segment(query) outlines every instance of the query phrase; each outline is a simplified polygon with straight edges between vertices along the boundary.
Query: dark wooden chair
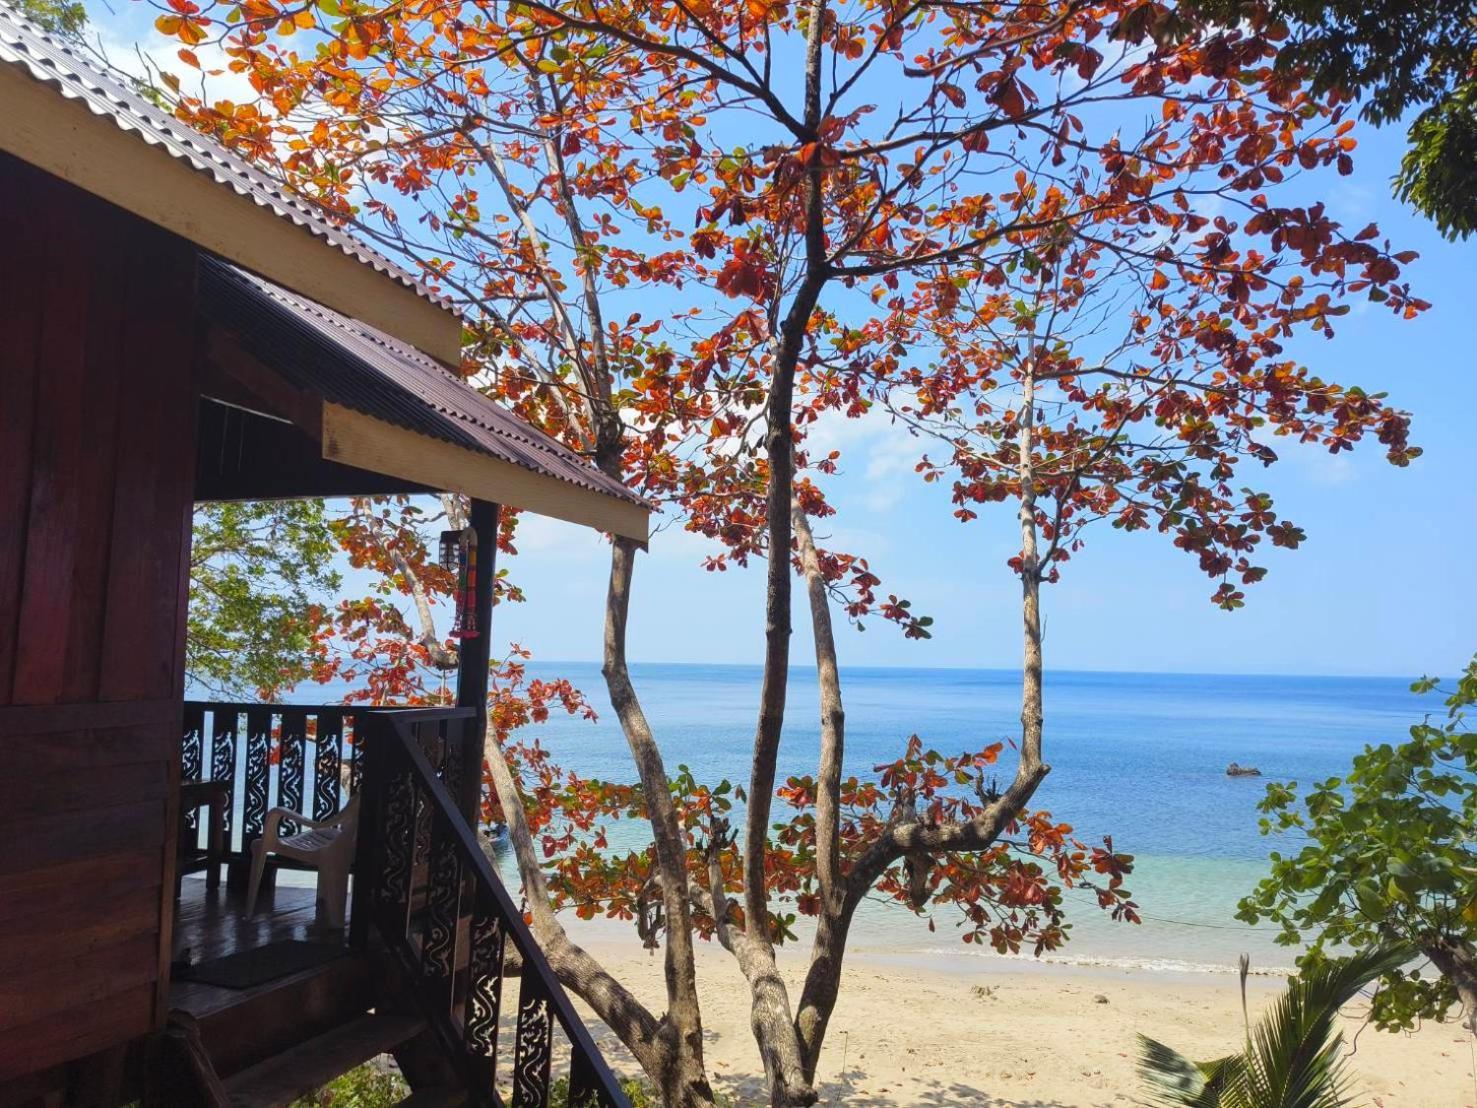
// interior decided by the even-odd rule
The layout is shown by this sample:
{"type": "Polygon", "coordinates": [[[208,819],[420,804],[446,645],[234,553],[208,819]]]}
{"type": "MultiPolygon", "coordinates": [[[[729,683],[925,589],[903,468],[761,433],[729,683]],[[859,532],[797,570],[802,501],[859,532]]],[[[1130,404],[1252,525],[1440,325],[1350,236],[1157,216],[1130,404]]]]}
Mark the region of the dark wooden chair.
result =
{"type": "Polygon", "coordinates": [[[180,896],[182,878],[185,874],[206,870],[207,889],[214,890],[219,886],[221,865],[227,861],[227,848],[225,832],[226,811],[231,799],[230,788],[226,782],[205,780],[191,780],[180,783],[180,809],[175,896],[180,896]],[[207,838],[204,850],[200,849],[195,829],[185,819],[186,812],[207,809],[207,838]]]}

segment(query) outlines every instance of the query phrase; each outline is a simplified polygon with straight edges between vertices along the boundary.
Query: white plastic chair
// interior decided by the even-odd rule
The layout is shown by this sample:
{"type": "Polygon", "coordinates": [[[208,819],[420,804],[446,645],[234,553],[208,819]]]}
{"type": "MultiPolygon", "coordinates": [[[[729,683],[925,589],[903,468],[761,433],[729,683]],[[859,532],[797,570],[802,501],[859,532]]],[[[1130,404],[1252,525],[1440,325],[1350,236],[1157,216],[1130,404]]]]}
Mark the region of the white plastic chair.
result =
{"type": "Polygon", "coordinates": [[[348,878],[354,857],[359,799],[356,794],[338,814],[322,821],[316,821],[289,809],[278,807],[271,809],[265,817],[262,837],[252,843],[252,866],[249,883],[246,917],[253,915],[268,854],[274,853],[311,866],[317,870],[317,920],[328,929],[337,930],[344,928],[348,878]],[[288,820],[306,829],[290,835],[282,835],[279,828],[283,820],[288,820]]]}

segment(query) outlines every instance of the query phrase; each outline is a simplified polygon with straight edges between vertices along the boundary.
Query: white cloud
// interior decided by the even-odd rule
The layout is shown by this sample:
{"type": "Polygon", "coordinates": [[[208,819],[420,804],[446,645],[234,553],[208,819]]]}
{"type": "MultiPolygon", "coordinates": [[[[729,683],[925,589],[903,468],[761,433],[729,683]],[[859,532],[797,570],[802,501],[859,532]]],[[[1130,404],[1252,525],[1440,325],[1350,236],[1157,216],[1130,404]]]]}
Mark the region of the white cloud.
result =
{"type": "Polygon", "coordinates": [[[536,558],[543,563],[548,561],[586,563],[599,556],[598,551],[604,544],[603,536],[589,528],[538,514],[524,512],[520,514],[514,538],[514,544],[522,558],[536,558]]]}
{"type": "Polygon", "coordinates": [[[108,22],[98,21],[92,27],[96,44],[106,59],[120,70],[138,79],[157,80],[159,72],[170,74],[180,79],[182,90],[188,95],[200,95],[209,103],[224,99],[242,103],[257,100],[257,94],[245,76],[228,70],[229,57],[214,42],[203,42],[193,49],[204,71],[223,71],[216,75],[207,76],[180,60],[179,53],[182,44],[148,27],[142,36],[108,22]]]}
{"type": "Polygon", "coordinates": [[[1348,233],[1354,234],[1378,215],[1382,198],[1370,184],[1345,180],[1339,180],[1332,185],[1329,196],[1331,215],[1343,222],[1348,233]]]}
{"type": "Polygon", "coordinates": [[[928,448],[925,440],[913,434],[886,412],[874,409],[865,416],[850,419],[840,412],[825,412],[807,432],[807,447],[812,457],[821,457],[832,451],[840,451],[839,463],[844,485],[862,506],[878,513],[897,507],[907,493],[910,483],[917,481],[915,465],[928,448]]]}
{"type": "Polygon", "coordinates": [[[863,504],[875,511],[882,512],[895,507],[902,501],[910,482],[916,481],[916,466],[922,451],[919,440],[894,428],[892,434],[878,437],[867,452],[865,473],[866,487],[861,499],[863,504]]]}
{"type": "Polygon", "coordinates": [[[1332,453],[1325,448],[1309,444],[1297,444],[1283,456],[1297,471],[1312,483],[1327,486],[1345,485],[1358,477],[1358,465],[1349,452],[1332,453]]]}

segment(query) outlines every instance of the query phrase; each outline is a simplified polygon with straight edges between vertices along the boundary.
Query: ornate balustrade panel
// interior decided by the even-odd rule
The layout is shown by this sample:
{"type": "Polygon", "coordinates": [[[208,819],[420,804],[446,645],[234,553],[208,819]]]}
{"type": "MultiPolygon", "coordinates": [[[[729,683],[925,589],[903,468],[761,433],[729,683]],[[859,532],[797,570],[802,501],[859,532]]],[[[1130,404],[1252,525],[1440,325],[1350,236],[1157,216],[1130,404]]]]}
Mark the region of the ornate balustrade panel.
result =
{"type": "MultiPolygon", "coordinates": [[[[277,737],[277,748],[279,769],[277,805],[294,811],[303,811],[303,790],[306,771],[307,718],[305,711],[295,709],[282,711],[277,737]]],[[[295,834],[300,828],[296,821],[285,820],[282,826],[283,834],[295,834]]]]}
{"type": "MultiPolygon", "coordinates": [[[[376,709],[341,706],[273,705],[224,702],[186,701],[181,751],[181,779],[226,782],[232,797],[225,814],[230,856],[245,857],[253,840],[261,836],[266,811],[278,805],[322,820],[340,811],[356,791],[362,755],[361,737],[365,719],[376,709]]],[[[191,811],[182,814],[191,830],[199,829],[198,813],[191,811]]],[[[295,830],[285,822],[283,830],[295,830]]]]}
{"type": "Polygon", "coordinates": [[[325,819],[341,809],[345,794],[341,778],[343,764],[344,726],[343,712],[325,710],[318,713],[315,748],[313,800],[312,812],[313,818],[319,820],[325,819]]]}
{"type": "MultiPolygon", "coordinates": [[[[186,704],[183,720],[183,732],[181,748],[181,780],[200,780],[203,773],[203,756],[205,740],[204,712],[199,704],[186,704]]],[[[191,832],[198,833],[199,823],[198,810],[187,810],[181,813],[182,820],[191,832]]]]}
{"type": "Polygon", "coordinates": [[[394,955],[415,987],[423,1012],[467,1081],[478,1105],[545,1108],[556,1079],[568,1079],[569,1103],[607,1108],[629,1108],[629,1104],[456,803],[461,746],[472,714],[468,709],[378,713],[367,722],[364,819],[358,863],[361,887],[374,889],[371,904],[355,898],[361,914],[355,941],[368,942],[371,928],[394,955]],[[512,944],[523,967],[517,979],[505,975],[507,945],[512,944]],[[512,1035],[499,1037],[499,1020],[511,1015],[516,1021],[512,1035]]]}

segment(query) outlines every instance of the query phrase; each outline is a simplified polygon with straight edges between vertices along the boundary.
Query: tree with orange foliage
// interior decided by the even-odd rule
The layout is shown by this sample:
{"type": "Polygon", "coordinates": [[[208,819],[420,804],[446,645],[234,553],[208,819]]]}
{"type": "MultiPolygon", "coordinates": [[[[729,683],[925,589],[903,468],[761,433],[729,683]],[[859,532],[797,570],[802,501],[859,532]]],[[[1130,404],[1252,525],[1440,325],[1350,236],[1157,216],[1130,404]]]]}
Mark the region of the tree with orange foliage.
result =
{"type": "Polygon", "coordinates": [[[742,791],[669,773],[628,671],[625,642],[637,546],[612,540],[603,673],[639,778],[634,786],[585,781],[556,769],[537,747],[494,734],[488,770],[512,835],[533,927],[558,975],[623,1039],[669,1106],[710,1105],[693,942],[709,935],[731,951],[751,990],[753,1027],[773,1105],[809,1105],[857,906],[874,890],[911,908],[957,907],[967,939],[1050,950],[1065,938],[1060,886],[1090,883],[1106,911],[1132,919],[1124,855],[1085,845],[1029,804],[1048,771],[1043,752],[1041,594],[1095,520],[1168,534],[1217,581],[1216,602],[1233,608],[1263,571],[1250,560],[1262,539],[1293,547],[1302,536],[1261,495],[1233,487],[1240,462],[1272,462],[1278,436],[1344,449],[1372,433],[1397,465],[1411,458],[1406,417],[1378,397],[1329,384],[1282,353],[1296,332],[1326,331],[1357,294],[1409,316],[1423,307],[1399,278],[1406,257],[1299,196],[1298,179],[1348,172],[1354,140],[1337,94],[1316,97],[1271,66],[1276,45],[1261,31],[1209,29],[1161,4],[1134,0],[950,3],[933,0],[647,0],[597,5],[587,0],[304,0],[170,0],[158,28],[182,40],[187,64],[212,42],[259,93],[248,105],[182,96],[180,114],[250,155],[461,300],[473,321],[468,367],[487,388],[718,543],[713,568],[766,558],[765,661],[750,780],[742,791]],[[914,743],[869,779],[845,777],[844,711],[831,611],[880,616],[921,637],[929,628],[854,556],[818,547],[810,521],[833,514],[821,487],[842,461],[807,444],[825,417],[886,419],[945,448],[919,458],[924,477],[951,481],[962,521],[990,502],[1012,503],[1022,546],[1010,566],[1022,585],[1022,712],[1013,773],[1002,789],[985,777],[1002,745],[945,757],[914,743]],[[821,743],[814,777],[778,783],[795,576],[803,580],[820,670],[821,743]],[[555,913],[563,905],[629,919],[666,960],[667,1010],[654,1013],[570,938],[555,913]],[[814,918],[807,974],[795,995],[776,971],[776,944],[791,936],[785,903],[814,918]],[[604,848],[603,820],[644,819],[651,846],[622,858],[604,848]]]}

